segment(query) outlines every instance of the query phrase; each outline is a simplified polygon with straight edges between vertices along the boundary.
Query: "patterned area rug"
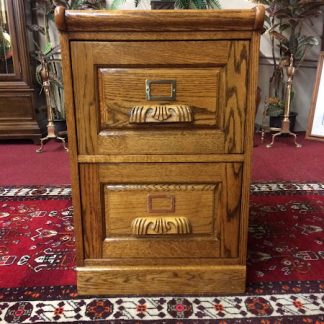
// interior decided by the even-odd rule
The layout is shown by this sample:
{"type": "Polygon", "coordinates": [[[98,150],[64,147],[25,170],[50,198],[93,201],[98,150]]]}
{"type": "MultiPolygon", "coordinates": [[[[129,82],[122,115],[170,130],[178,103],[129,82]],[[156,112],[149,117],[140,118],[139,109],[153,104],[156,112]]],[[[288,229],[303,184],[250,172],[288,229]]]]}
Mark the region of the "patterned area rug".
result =
{"type": "Polygon", "coordinates": [[[217,323],[222,324],[259,323],[268,324],[291,323],[305,323],[324,324],[324,316],[324,184],[311,183],[307,184],[276,183],[252,184],[251,190],[248,272],[247,292],[243,295],[219,296],[152,296],[107,297],[77,296],[75,284],[75,257],[70,187],[59,187],[0,188],[0,323],[82,322],[101,321],[116,323],[217,323]]]}

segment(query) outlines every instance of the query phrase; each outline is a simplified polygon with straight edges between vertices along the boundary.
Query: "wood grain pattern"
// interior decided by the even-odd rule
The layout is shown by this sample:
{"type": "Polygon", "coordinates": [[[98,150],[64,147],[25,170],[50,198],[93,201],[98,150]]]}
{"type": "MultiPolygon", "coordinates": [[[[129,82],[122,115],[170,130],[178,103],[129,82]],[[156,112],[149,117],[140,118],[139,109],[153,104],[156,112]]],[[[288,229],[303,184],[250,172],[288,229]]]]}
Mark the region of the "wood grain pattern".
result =
{"type": "MultiPolygon", "coordinates": [[[[102,165],[99,171],[100,182],[109,184],[104,186],[106,237],[103,247],[103,256],[113,258],[136,258],[140,256],[147,258],[203,256],[218,257],[220,253],[220,232],[219,227],[222,207],[220,198],[221,194],[220,189],[226,190],[226,184],[222,182],[224,171],[224,165],[210,164],[198,164],[186,163],[182,164],[172,163],[164,164],[162,169],[160,164],[149,163],[145,164],[128,164],[126,169],[124,164],[116,164],[102,165]],[[191,223],[191,234],[185,239],[162,240],[154,238],[154,241],[148,237],[143,240],[131,239],[132,229],[131,225],[135,218],[153,216],[149,208],[148,201],[150,197],[160,196],[161,193],[174,196],[174,212],[170,213],[163,210],[153,215],[157,217],[186,217],[191,223]],[[156,183],[157,179],[163,182],[171,182],[170,184],[156,183]],[[142,184],[135,184],[139,180],[142,184]],[[172,181],[179,181],[178,185],[172,181]],[[115,183],[118,178],[119,183],[115,183]]],[[[167,198],[161,202],[155,200],[153,208],[170,210],[170,202],[167,198]]]]}
{"type": "Polygon", "coordinates": [[[203,266],[205,265],[189,266],[183,265],[181,266],[161,266],[157,267],[143,266],[137,266],[129,267],[125,266],[105,267],[92,267],[78,268],[78,292],[81,294],[93,294],[98,295],[110,293],[111,295],[132,294],[163,294],[194,294],[214,293],[216,291],[219,293],[226,293],[230,291],[234,293],[239,293],[245,291],[245,266],[203,266]]]}
{"type": "MultiPolygon", "coordinates": [[[[149,266],[174,265],[179,265],[179,258],[145,258],[137,257],[139,258],[126,259],[110,258],[92,259],[88,259],[84,260],[85,266],[100,266],[104,267],[115,266],[136,266],[145,264],[149,266]]],[[[223,258],[219,257],[215,258],[205,257],[207,258],[189,256],[185,258],[181,256],[181,265],[200,265],[202,264],[206,266],[209,265],[213,266],[234,265],[240,265],[240,261],[239,258],[223,258]]]]}
{"type": "Polygon", "coordinates": [[[249,42],[238,41],[236,42],[232,42],[228,61],[225,70],[225,87],[221,90],[225,91],[224,99],[226,108],[223,112],[224,121],[223,121],[225,145],[225,153],[243,153],[244,139],[244,132],[246,113],[247,91],[247,84],[249,76],[248,73],[249,51],[249,42]]]}
{"type": "Polygon", "coordinates": [[[160,64],[166,66],[178,63],[197,64],[226,64],[229,42],[206,42],[202,45],[198,42],[169,42],[165,43],[151,42],[123,42],[103,43],[99,42],[94,45],[92,42],[73,42],[71,47],[74,78],[75,103],[78,108],[76,112],[77,128],[79,129],[78,138],[79,151],[83,154],[119,154],[124,151],[135,155],[139,150],[147,154],[166,153],[194,153],[201,148],[201,154],[205,149],[206,153],[223,152],[223,133],[219,130],[201,131],[200,133],[189,131],[185,134],[173,131],[166,135],[164,131],[145,134],[141,133],[125,132],[120,133],[99,131],[99,121],[96,91],[98,81],[95,76],[94,65],[110,65],[143,64],[142,57],[148,58],[146,64],[160,64]],[[154,136],[157,143],[156,147],[144,144],[151,141],[154,136]],[[188,139],[187,145],[183,145],[181,138],[184,134],[188,139]],[[174,141],[178,137],[177,145],[170,146],[170,141],[174,141]],[[201,46],[205,47],[205,54],[201,55],[201,46]],[[160,54],[152,56],[153,51],[160,54]],[[184,61],[183,51],[187,54],[184,61]],[[80,57],[79,53],[86,53],[80,57]],[[169,54],[172,51],[172,60],[169,54]],[[142,150],[146,147],[146,152],[142,150]]]}
{"type": "Polygon", "coordinates": [[[175,235],[190,234],[191,232],[191,225],[189,220],[185,217],[142,217],[134,219],[131,225],[133,235],[140,236],[148,235],[175,234],[175,235]]]}
{"type": "Polygon", "coordinates": [[[216,153],[243,153],[243,139],[246,108],[247,78],[247,64],[249,57],[249,41],[227,42],[220,42],[206,42],[202,45],[197,42],[146,42],[109,43],[96,43],[95,47],[89,42],[73,44],[71,53],[75,53],[74,66],[75,88],[78,95],[76,99],[79,108],[77,112],[78,128],[86,131],[89,136],[79,135],[79,147],[81,152],[85,154],[117,154],[121,151],[133,154],[141,150],[146,154],[216,153]],[[190,105],[194,115],[193,126],[210,126],[209,129],[201,129],[187,130],[183,127],[182,133],[172,127],[169,132],[165,132],[164,128],[173,123],[164,124],[162,130],[145,128],[145,132],[135,132],[138,128],[132,129],[129,120],[130,108],[140,102],[145,102],[145,79],[177,79],[177,100],[172,103],[190,105]],[[168,68],[152,69],[148,68],[136,69],[118,69],[99,68],[97,81],[93,65],[98,64],[140,64],[141,57],[146,57],[146,64],[162,64],[168,68]],[[172,69],[179,59],[187,64],[208,64],[205,69],[172,69]],[[210,69],[211,64],[225,66],[221,69],[210,69]],[[95,89],[97,83],[99,87],[99,99],[96,99],[95,89]],[[84,58],[77,55],[80,51],[88,52],[84,58]],[[185,58],[179,56],[181,51],[188,52],[185,58]],[[181,136],[188,138],[185,142],[191,145],[185,146],[181,136]],[[169,56],[164,56],[172,50],[172,62],[169,56]],[[157,51],[155,56],[150,55],[151,51],[157,51]],[[199,49],[204,46],[204,56],[199,49]],[[87,68],[78,68],[87,64],[87,68]],[[88,84],[95,84],[90,88],[88,84]],[[96,107],[99,100],[99,108],[96,107]],[[145,145],[149,141],[151,145],[145,145]],[[203,90],[200,90],[203,83],[203,90]]]}
{"type": "Polygon", "coordinates": [[[78,159],[76,125],[74,104],[73,87],[71,82],[69,82],[72,78],[72,72],[70,56],[70,48],[68,36],[67,34],[61,34],[60,39],[63,74],[64,84],[64,101],[69,138],[69,157],[71,177],[72,187],[72,199],[74,214],[73,212],[73,217],[76,240],[77,266],[82,266],[84,262],[83,229],[82,228],[82,211],[81,204],[78,159]]]}
{"type": "Polygon", "coordinates": [[[84,258],[98,258],[102,257],[102,244],[104,237],[103,232],[104,224],[104,220],[102,216],[102,210],[101,206],[102,202],[101,195],[101,191],[98,173],[99,169],[98,165],[90,164],[92,165],[80,165],[80,187],[82,211],[82,219],[84,254],[84,258]]]}
{"type": "Polygon", "coordinates": [[[152,236],[150,235],[144,238],[136,237],[138,238],[106,238],[102,246],[103,253],[102,258],[116,258],[123,259],[127,262],[138,258],[149,259],[178,258],[178,264],[181,265],[181,259],[193,257],[198,258],[216,258],[220,256],[220,242],[211,237],[193,237],[189,234],[176,237],[174,234],[167,237],[152,236]]]}
{"type": "Polygon", "coordinates": [[[223,194],[222,200],[223,202],[223,207],[225,208],[223,216],[221,219],[221,231],[222,235],[221,246],[221,253],[222,257],[237,257],[239,254],[239,243],[241,239],[239,235],[238,236],[241,217],[241,205],[242,183],[242,163],[232,163],[230,164],[226,164],[225,169],[225,173],[227,189],[222,192],[223,194]]]}
{"type": "Polygon", "coordinates": [[[131,109],[129,121],[130,124],[160,123],[190,123],[193,121],[192,112],[190,106],[184,105],[165,105],[156,105],[136,106],[131,109]]]}
{"type": "Polygon", "coordinates": [[[101,183],[122,184],[140,183],[141,184],[164,183],[173,185],[181,183],[190,184],[212,183],[213,184],[220,182],[224,177],[225,174],[224,163],[185,163],[164,163],[161,165],[158,163],[131,163],[123,164],[119,163],[99,164],[99,176],[101,183]]]}
{"type": "Polygon", "coordinates": [[[252,10],[228,11],[131,11],[92,11],[74,12],[60,9],[57,19],[59,28],[63,29],[63,48],[68,112],[73,183],[78,250],[78,292],[82,294],[170,294],[243,292],[245,288],[245,273],[250,172],[260,30],[263,24],[264,8],[258,7],[252,10]],[[191,116],[186,123],[179,117],[181,110],[171,114],[166,107],[190,106],[191,116]],[[146,91],[147,80],[153,80],[149,96],[146,91]],[[163,84],[154,83],[154,80],[173,80],[163,84]],[[129,122],[138,119],[140,123],[129,122]]]}
{"type": "Polygon", "coordinates": [[[214,40],[238,40],[243,39],[247,40],[251,39],[253,32],[251,31],[204,31],[188,32],[180,31],[176,33],[172,32],[154,33],[156,32],[135,32],[130,32],[124,31],[120,32],[108,31],[103,33],[93,32],[88,31],[86,32],[69,32],[70,40],[95,41],[124,41],[135,40],[139,41],[150,40],[170,40],[174,41],[177,40],[195,40],[199,41],[214,40]]]}
{"type": "Polygon", "coordinates": [[[161,163],[180,162],[178,163],[187,162],[244,162],[244,155],[240,154],[206,154],[194,155],[190,154],[182,155],[163,155],[157,154],[155,155],[78,155],[78,163],[114,163],[130,162],[134,163],[157,162],[161,163]]]}
{"type": "Polygon", "coordinates": [[[34,121],[33,100],[33,94],[29,92],[23,93],[18,93],[13,92],[9,93],[4,93],[6,94],[1,93],[0,100],[0,122],[5,120],[10,121],[8,120],[25,121],[23,120],[30,121],[34,121]]]}
{"type": "Polygon", "coordinates": [[[70,43],[70,50],[73,80],[73,91],[75,110],[75,115],[77,135],[77,146],[78,152],[86,154],[92,153],[97,153],[95,149],[96,146],[95,139],[97,135],[98,116],[94,113],[96,110],[96,102],[93,87],[95,81],[93,77],[92,52],[92,47],[88,47],[82,42],[80,42],[78,47],[79,53],[85,53],[79,56],[78,60],[74,59],[77,54],[74,49],[76,48],[70,43]]]}
{"type": "MultiPolygon", "coordinates": [[[[159,101],[148,102],[145,96],[145,81],[149,79],[172,79],[176,80],[176,100],[167,102],[167,105],[178,106],[189,106],[190,112],[184,121],[190,122],[194,121],[194,125],[215,125],[218,119],[219,109],[219,104],[218,95],[220,68],[191,69],[187,68],[169,68],[151,69],[147,68],[143,69],[112,69],[102,68],[98,71],[100,98],[100,108],[101,130],[115,128],[135,127],[129,124],[130,119],[129,115],[131,115],[131,122],[136,121],[132,117],[135,112],[133,106],[138,106],[151,107],[147,105],[159,105],[159,101]]],[[[147,112],[146,108],[142,113],[147,112]]],[[[137,119],[142,122],[142,118],[137,119]]],[[[178,117],[173,120],[178,121],[178,117]]]]}
{"type": "Polygon", "coordinates": [[[179,10],[127,11],[128,10],[98,11],[94,10],[88,11],[84,11],[56,10],[56,21],[59,23],[58,28],[62,30],[73,31],[82,31],[86,32],[91,31],[154,31],[158,32],[167,31],[189,31],[232,30],[259,30],[263,27],[264,10],[264,6],[258,6],[250,10],[193,10],[187,11],[179,10]]]}
{"type": "Polygon", "coordinates": [[[240,231],[240,254],[241,264],[246,264],[247,256],[247,240],[248,232],[249,210],[250,185],[251,179],[252,160],[253,144],[254,124],[256,105],[255,107],[256,100],[259,69],[259,60],[260,38],[259,33],[254,33],[252,37],[250,45],[251,59],[249,66],[250,76],[248,85],[247,110],[247,118],[250,122],[246,122],[245,132],[246,136],[245,145],[245,160],[242,178],[242,197],[240,231]]]}
{"type": "Polygon", "coordinates": [[[124,66],[137,68],[172,67],[177,67],[177,66],[190,68],[190,64],[195,67],[215,67],[227,64],[230,42],[222,40],[216,42],[214,41],[168,41],[170,42],[152,40],[143,42],[138,41],[116,42],[81,42],[72,42],[72,48],[80,46],[92,47],[93,51],[93,63],[100,65],[107,65],[111,67],[119,68],[124,66]],[[203,46],[204,51],[201,51],[203,46]]]}
{"type": "MultiPolygon", "coordinates": [[[[158,216],[159,217],[166,217],[170,216],[179,217],[186,217],[191,224],[192,234],[214,234],[215,218],[220,207],[218,197],[220,193],[220,188],[219,184],[209,184],[197,185],[189,183],[185,185],[177,184],[149,184],[145,185],[125,184],[107,185],[104,190],[105,196],[106,232],[107,237],[124,236],[133,234],[131,225],[135,218],[158,216]]],[[[129,181],[134,180],[129,177],[129,181]]]]}
{"type": "MultiPolygon", "coordinates": [[[[220,130],[206,129],[188,129],[182,126],[181,131],[175,129],[171,129],[166,132],[165,129],[151,129],[147,131],[121,130],[101,131],[97,136],[97,142],[91,142],[97,148],[92,150],[90,154],[105,154],[122,155],[127,152],[129,155],[141,153],[150,155],[153,154],[206,154],[221,153],[225,151],[224,146],[224,132],[220,130]]],[[[86,154],[84,150],[81,154],[86,154]]],[[[86,141],[90,144],[89,140],[86,141]]]]}

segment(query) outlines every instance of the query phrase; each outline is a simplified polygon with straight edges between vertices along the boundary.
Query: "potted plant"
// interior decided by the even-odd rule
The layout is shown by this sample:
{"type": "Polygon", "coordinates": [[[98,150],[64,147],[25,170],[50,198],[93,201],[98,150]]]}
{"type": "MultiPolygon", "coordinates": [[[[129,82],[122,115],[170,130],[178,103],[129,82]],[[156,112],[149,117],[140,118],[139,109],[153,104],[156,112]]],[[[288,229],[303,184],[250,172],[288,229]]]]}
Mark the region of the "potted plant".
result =
{"type": "MultiPolygon", "coordinates": [[[[285,92],[285,85],[284,72],[289,63],[289,58],[293,55],[295,67],[297,71],[305,59],[305,55],[310,48],[319,44],[318,39],[314,36],[306,36],[303,32],[302,28],[305,21],[317,16],[321,15],[321,8],[324,4],[324,0],[252,0],[252,2],[266,5],[265,27],[271,41],[273,70],[269,82],[269,92],[265,104],[266,115],[270,116],[270,126],[277,123],[277,121],[271,121],[272,118],[283,119],[283,107],[285,92]]],[[[291,111],[291,118],[295,119],[297,114],[291,111]]],[[[294,124],[293,119],[291,124],[294,124]]]]}
{"type": "Polygon", "coordinates": [[[6,58],[8,54],[7,54],[11,46],[10,43],[10,38],[9,34],[5,32],[1,25],[0,26],[0,57],[1,59],[5,59],[6,58]]]}
{"type": "MultiPolygon", "coordinates": [[[[12,55],[11,46],[11,39],[9,33],[5,30],[3,22],[1,20],[1,15],[0,18],[0,61],[6,62],[4,61],[8,60],[12,55]]],[[[6,68],[6,64],[3,64],[3,66],[0,64],[1,69],[0,72],[1,73],[8,73],[7,69],[6,68]],[[3,71],[2,70],[3,67],[3,71]]]]}
{"type": "Polygon", "coordinates": [[[35,5],[33,9],[36,14],[37,23],[28,27],[34,34],[34,43],[36,49],[32,55],[36,61],[35,78],[37,82],[43,91],[43,85],[42,72],[45,65],[47,70],[50,84],[50,91],[51,103],[54,119],[55,128],[58,133],[66,130],[65,112],[64,105],[64,93],[61,70],[60,47],[55,36],[55,26],[53,22],[54,16],[54,11],[57,6],[63,6],[69,9],[102,9],[106,7],[106,4],[104,0],[34,0],[35,5]]]}
{"type": "MultiPolygon", "coordinates": [[[[270,121],[269,126],[272,128],[281,128],[281,125],[284,114],[285,102],[277,97],[268,97],[265,102],[267,109],[267,114],[270,118],[270,121]]],[[[291,111],[289,115],[290,125],[290,131],[293,131],[295,126],[296,121],[297,113],[293,111],[291,111]]],[[[293,102],[293,93],[291,97],[291,102],[293,102]]]]}

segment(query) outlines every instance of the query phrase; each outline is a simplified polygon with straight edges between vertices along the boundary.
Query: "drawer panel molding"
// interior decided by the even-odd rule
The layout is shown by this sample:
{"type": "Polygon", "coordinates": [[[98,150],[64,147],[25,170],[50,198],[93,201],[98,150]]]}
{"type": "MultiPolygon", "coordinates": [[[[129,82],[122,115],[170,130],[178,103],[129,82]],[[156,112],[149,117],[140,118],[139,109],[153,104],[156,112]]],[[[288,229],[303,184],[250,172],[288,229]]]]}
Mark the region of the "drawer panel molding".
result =
{"type": "Polygon", "coordinates": [[[214,191],[217,185],[213,184],[157,184],[139,184],[141,185],[133,184],[135,185],[129,184],[120,184],[118,185],[107,185],[106,188],[110,191],[137,191],[141,190],[148,191],[160,191],[158,192],[165,191],[214,191]]]}

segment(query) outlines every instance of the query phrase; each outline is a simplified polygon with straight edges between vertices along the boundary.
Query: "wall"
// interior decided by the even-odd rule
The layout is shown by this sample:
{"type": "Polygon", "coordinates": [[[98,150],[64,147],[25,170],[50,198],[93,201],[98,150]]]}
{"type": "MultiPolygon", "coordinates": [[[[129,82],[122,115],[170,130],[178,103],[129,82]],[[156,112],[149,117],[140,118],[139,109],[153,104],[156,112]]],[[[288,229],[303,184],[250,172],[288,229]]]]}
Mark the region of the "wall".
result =
{"type": "MultiPolygon", "coordinates": [[[[306,59],[303,65],[296,73],[294,81],[295,100],[294,105],[294,109],[298,114],[296,128],[297,132],[306,129],[308,113],[314,85],[318,56],[319,58],[320,46],[314,48],[307,54],[306,59]]],[[[263,103],[266,96],[268,96],[268,80],[272,73],[271,58],[271,48],[269,36],[266,34],[261,37],[260,63],[259,84],[262,91],[261,93],[262,97],[257,116],[256,122],[259,126],[262,122],[263,103]]],[[[305,23],[304,32],[309,35],[316,35],[320,37],[322,33],[323,23],[323,15],[310,22],[305,23]]],[[[220,0],[223,9],[234,9],[251,8],[256,5],[246,0],[220,0]]],[[[120,6],[120,9],[136,9],[132,0],[126,0],[123,5],[120,6]]],[[[138,9],[150,9],[149,0],[143,0],[138,9]]]]}

